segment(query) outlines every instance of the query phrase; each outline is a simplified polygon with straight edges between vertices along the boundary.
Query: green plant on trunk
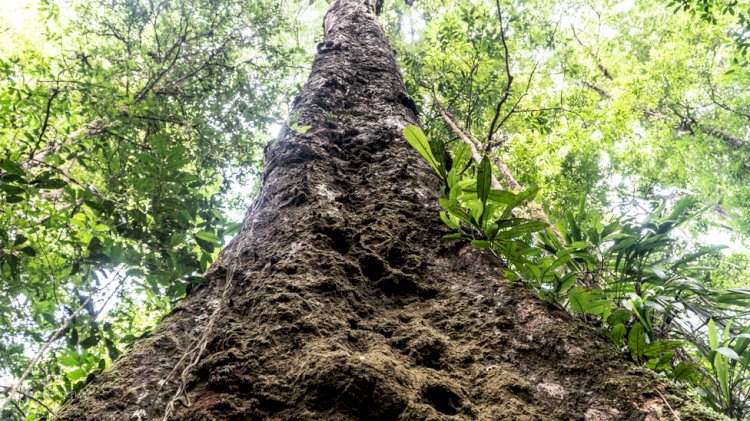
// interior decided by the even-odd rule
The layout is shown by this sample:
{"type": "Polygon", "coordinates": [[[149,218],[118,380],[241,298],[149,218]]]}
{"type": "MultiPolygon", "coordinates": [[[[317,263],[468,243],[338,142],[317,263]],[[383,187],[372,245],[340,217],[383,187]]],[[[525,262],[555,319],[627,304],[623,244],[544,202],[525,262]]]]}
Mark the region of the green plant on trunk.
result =
{"type": "Polygon", "coordinates": [[[675,234],[678,229],[706,209],[695,210],[695,200],[689,197],[679,200],[667,211],[667,202],[661,201],[646,215],[606,218],[589,208],[583,196],[575,213],[568,211],[558,226],[561,239],[552,231],[547,223],[515,216],[538,191],[533,188],[519,193],[491,188],[492,164],[486,156],[477,164],[473,164],[466,144],[458,145],[451,159],[444,144],[428,140],[417,126],[408,126],[404,131],[407,141],[425,158],[444,181],[440,218],[452,231],[444,239],[470,242],[475,248],[487,250],[503,261],[507,280],[524,282],[542,297],[595,325],[615,344],[628,352],[633,360],[688,386],[711,407],[738,419],[748,412],[750,344],[750,330],[738,328],[733,336],[731,325],[746,324],[750,289],[715,289],[709,281],[713,266],[704,264],[708,257],[719,257],[720,246],[691,246],[675,234]],[[725,336],[720,344],[713,319],[723,320],[725,336]],[[708,332],[700,331],[699,327],[708,324],[708,332]],[[449,169],[445,162],[454,163],[449,169]]]}

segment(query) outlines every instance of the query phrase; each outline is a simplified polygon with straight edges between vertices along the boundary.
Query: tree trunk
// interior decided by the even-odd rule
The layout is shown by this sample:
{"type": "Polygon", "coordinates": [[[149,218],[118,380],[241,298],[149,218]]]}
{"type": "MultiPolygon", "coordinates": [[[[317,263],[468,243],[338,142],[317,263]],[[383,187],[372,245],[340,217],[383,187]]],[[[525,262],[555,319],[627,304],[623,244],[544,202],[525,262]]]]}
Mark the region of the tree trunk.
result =
{"type": "Polygon", "coordinates": [[[315,419],[514,419],[518,420],[571,419],[601,420],[672,419],[672,409],[685,420],[710,418],[650,372],[635,367],[594,330],[540,300],[524,288],[503,280],[483,254],[439,239],[445,231],[437,215],[438,178],[401,136],[404,125],[418,123],[412,102],[406,94],[397,63],[376,16],[374,0],[334,0],[324,21],[325,35],[304,90],[295,107],[301,126],[311,126],[305,133],[289,130],[267,148],[262,193],[246,217],[243,231],[231,242],[207,274],[209,285],[196,290],[165,320],[151,337],[142,340],[62,409],[59,420],[232,419],[310,420],[315,419]]]}

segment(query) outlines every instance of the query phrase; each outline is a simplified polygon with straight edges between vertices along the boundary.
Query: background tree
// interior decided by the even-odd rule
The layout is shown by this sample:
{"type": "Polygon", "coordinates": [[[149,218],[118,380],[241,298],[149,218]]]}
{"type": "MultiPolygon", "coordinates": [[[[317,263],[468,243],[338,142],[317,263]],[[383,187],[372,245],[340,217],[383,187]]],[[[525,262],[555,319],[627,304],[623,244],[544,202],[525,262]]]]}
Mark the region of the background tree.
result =
{"type": "MultiPolygon", "coordinates": [[[[248,184],[259,167],[259,148],[267,140],[266,128],[284,111],[278,100],[291,96],[297,62],[307,54],[288,37],[296,25],[277,2],[203,1],[29,2],[22,27],[10,19],[2,25],[7,39],[0,62],[0,127],[0,207],[0,332],[0,362],[8,374],[20,376],[60,325],[63,344],[57,343],[45,364],[36,365],[24,392],[49,405],[66,399],[148,329],[192,287],[204,281],[201,275],[213,260],[225,237],[240,228],[224,214],[231,204],[229,185],[248,184]],[[108,311],[107,321],[100,320],[101,311],[108,311]]],[[[46,408],[32,401],[31,413],[46,414],[46,408]]]]}

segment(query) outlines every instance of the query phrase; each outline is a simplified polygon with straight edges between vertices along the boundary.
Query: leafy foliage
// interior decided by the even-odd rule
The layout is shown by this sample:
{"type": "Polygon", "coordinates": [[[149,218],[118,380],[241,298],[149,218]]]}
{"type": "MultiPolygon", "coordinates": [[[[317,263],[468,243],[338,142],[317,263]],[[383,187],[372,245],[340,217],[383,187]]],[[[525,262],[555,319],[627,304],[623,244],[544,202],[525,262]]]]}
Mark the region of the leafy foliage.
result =
{"type": "MultiPolygon", "coordinates": [[[[29,417],[48,417],[48,409],[70,398],[136,339],[143,335],[193,287],[205,281],[202,275],[221,247],[241,226],[227,217],[230,186],[246,182],[260,169],[259,150],[268,138],[267,127],[281,117],[283,99],[294,94],[293,78],[299,70],[288,63],[309,60],[306,52],[288,39],[294,21],[279,2],[222,0],[164,1],[86,1],[58,2],[43,0],[15,10],[30,19],[26,27],[9,20],[1,23],[11,41],[0,48],[0,316],[0,376],[20,376],[56,330],[62,329],[44,364],[36,364],[21,392],[30,396],[24,410],[29,417]]],[[[19,412],[8,406],[0,419],[15,419],[19,412]]]]}
{"type": "MultiPolygon", "coordinates": [[[[425,30],[398,45],[409,88],[425,114],[425,128],[430,141],[440,140],[457,154],[455,123],[471,139],[481,139],[474,147],[497,166],[500,181],[516,195],[521,185],[536,186],[536,198],[560,234],[545,229],[510,241],[515,246],[497,247],[475,216],[485,212],[483,202],[450,190],[440,202],[448,212],[441,216],[456,237],[492,251],[506,266],[506,277],[532,286],[540,295],[595,325],[636,360],[687,386],[712,407],[739,420],[747,417],[746,367],[724,354],[717,360],[709,343],[707,327],[711,319],[720,331],[730,325],[725,341],[746,331],[748,302],[747,277],[748,179],[748,131],[747,3],[683,0],[667,2],[560,2],[458,1],[449,5],[426,2],[407,10],[395,9],[391,27],[408,35],[402,23],[422,18],[425,30]],[[731,249],[717,248],[714,235],[733,240],[731,249]],[[722,361],[733,364],[734,387],[728,378],[722,361]],[[509,168],[516,180],[505,176],[509,168]]],[[[476,189],[479,161],[450,185],[476,189]]],[[[519,206],[517,215],[533,214],[533,204],[519,206]]]]}
{"type": "MultiPolygon", "coordinates": [[[[710,274],[714,268],[702,265],[705,257],[715,255],[723,247],[702,247],[692,250],[675,236],[675,230],[701,212],[689,212],[696,202],[691,198],[681,199],[667,213],[664,201],[647,215],[637,218],[619,216],[605,223],[600,215],[587,210],[583,197],[576,213],[567,211],[559,227],[564,241],[560,241],[545,222],[513,217],[524,203],[533,198],[536,188],[517,193],[490,188],[492,166],[486,156],[475,167],[474,174],[454,167],[446,178],[448,197],[440,199],[442,221],[455,232],[443,238],[470,242],[473,247],[488,250],[500,258],[507,267],[505,274],[509,280],[522,281],[535,289],[540,296],[555,303],[595,325],[616,345],[627,350],[633,360],[690,387],[713,408],[742,420],[749,412],[747,389],[750,327],[738,328],[732,336],[732,322],[746,325],[750,298],[750,289],[719,289],[712,287],[710,274]],[[720,345],[717,338],[715,320],[720,320],[725,327],[724,343],[729,344],[736,339],[733,347],[720,345]]],[[[426,144],[426,137],[416,125],[404,128],[405,136],[426,159],[433,157],[428,150],[418,146],[426,144]]],[[[467,146],[463,143],[456,152],[456,161],[464,164],[467,146]]]]}

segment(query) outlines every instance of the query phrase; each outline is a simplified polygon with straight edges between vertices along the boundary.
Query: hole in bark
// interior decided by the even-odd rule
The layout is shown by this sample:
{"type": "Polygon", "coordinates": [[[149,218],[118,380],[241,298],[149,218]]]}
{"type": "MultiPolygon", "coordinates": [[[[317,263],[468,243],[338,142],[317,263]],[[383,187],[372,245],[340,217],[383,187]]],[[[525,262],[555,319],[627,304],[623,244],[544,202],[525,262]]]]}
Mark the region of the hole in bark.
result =
{"type": "Polygon", "coordinates": [[[283,410],[286,406],[286,402],[274,396],[267,395],[262,391],[258,396],[258,406],[266,411],[275,412],[283,410]]]}
{"type": "Polygon", "coordinates": [[[305,193],[299,193],[292,199],[287,203],[288,205],[297,207],[303,204],[307,201],[307,197],[305,193]]]}
{"type": "Polygon", "coordinates": [[[391,267],[399,267],[403,266],[406,262],[405,255],[404,257],[404,252],[401,248],[397,247],[393,247],[388,251],[386,255],[386,259],[391,267]]]}
{"type": "Polygon", "coordinates": [[[447,345],[439,339],[430,335],[429,333],[423,331],[412,337],[402,337],[389,341],[390,345],[404,354],[413,358],[416,364],[425,367],[438,369],[445,366],[443,359],[447,349],[447,345]]]}
{"type": "Polygon", "coordinates": [[[325,227],[320,230],[320,232],[329,238],[331,248],[341,254],[344,255],[348,253],[350,248],[350,241],[348,233],[346,231],[336,227],[325,227]]]}
{"type": "Polygon", "coordinates": [[[382,278],[386,270],[384,262],[377,257],[373,255],[367,255],[360,258],[359,261],[360,267],[362,274],[366,277],[371,281],[375,282],[382,278]]]}
{"type": "Polygon", "coordinates": [[[348,254],[352,244],[351,233],[345,229],[334,226],[322,226],[318,225],[313,227],[313,230],[317,233],[322,234],[328,238],[328,245],[334,250],[342,254],[348,254]]]}
{"type": "Polygon", "coordinates": [[[513,395],[517,397],[524,402],[528,403],[532,401],[533,397],[531,389],[528,385],[522,384],[511,384],[506,387],[513,395]]]}
{"type": "Polygon", "coordinates": [[[387,295],[406,294],[412,294],[418,292],[418,286],[411,277],[389,275],[379,280],[375,285],[387,295]]]}
{"type": "Polygon", "coordinates": [[[324,278],[313,284],[312,287],[317,291],[322,293],[326,293],[336,291],[338,288],[336,283],[333,278],[324,278]]]}
{"type": "Polygon", "coordinates": [[[443,365],[441,360],[446,350],[446,345],[436,338],[418,338],[413,345],[410,353],[415,360],[416,364],[426,367],[433,368],[441,368],[443,365]]]}
{"type": "Polygon", "coordinates": [[[461,397],[444,385],[433,385],[427,387],[422,394],[424,399],[439,412],[449,415],[455,415],[460,411],[462,401],[461,397]]]}

